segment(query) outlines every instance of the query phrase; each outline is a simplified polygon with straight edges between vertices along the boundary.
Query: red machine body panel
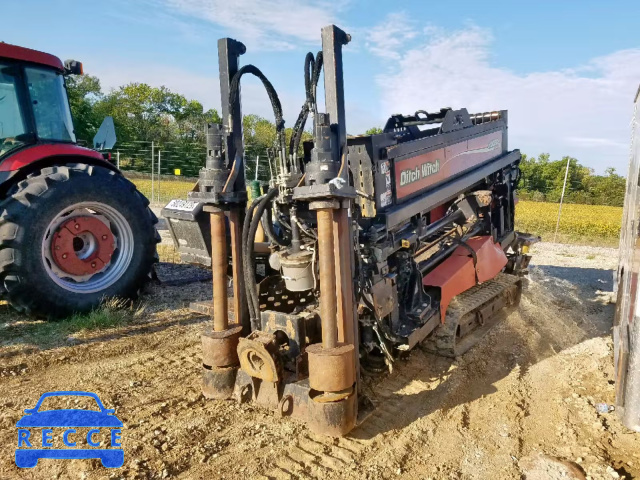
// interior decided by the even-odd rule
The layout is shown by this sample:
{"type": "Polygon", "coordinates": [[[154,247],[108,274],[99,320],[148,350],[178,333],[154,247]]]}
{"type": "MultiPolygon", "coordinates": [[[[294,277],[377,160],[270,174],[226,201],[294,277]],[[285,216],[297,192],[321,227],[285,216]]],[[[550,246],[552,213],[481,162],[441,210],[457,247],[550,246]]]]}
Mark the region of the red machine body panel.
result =
{"type": "Polygon", "coordinates": [[[99,152],[73,144],[60,143],[58,144],[39,144],[22,149],[4,159],[0,165],[0,172],[5,172],[17,170],[44,158],[56,156],[79,156],[88,157],[95,160],[99,160],[111,166],[99,152]]]}
{"type": "Polygon", "coordinates": [[[27,48],[4,43],[0,43],[0,58],[5,58],[20,61],[30,62],[32,63],[54,68],[62,72],[64,71],[64,67],[62,61],[53,55],[27,48]]]}
{"type": "Polygon", "coordinates": [[[396,199],[400,199],[408,196],[453,177],[488,160],[498,156],[502,153],[502,130],[459,142],[452,145],[425,153],[420,155],[395,162],[396,199]]]}
{"type": "Polygon", "coordinates": [[[480,283],[487,281],[495,277],[504,267],[507,263],[507,257],[499,244],[494,244],[491,236],[478,236],[470,239],[466,244],[475,252],[477,261],[475,267],[471,253],[467,247],[461,246],[456,249],[453,254],[423,278],[423,285],[441,288],[440,312],[442,324],[444,322],[447,309],[452,299],[457,295],[480,283]]]}

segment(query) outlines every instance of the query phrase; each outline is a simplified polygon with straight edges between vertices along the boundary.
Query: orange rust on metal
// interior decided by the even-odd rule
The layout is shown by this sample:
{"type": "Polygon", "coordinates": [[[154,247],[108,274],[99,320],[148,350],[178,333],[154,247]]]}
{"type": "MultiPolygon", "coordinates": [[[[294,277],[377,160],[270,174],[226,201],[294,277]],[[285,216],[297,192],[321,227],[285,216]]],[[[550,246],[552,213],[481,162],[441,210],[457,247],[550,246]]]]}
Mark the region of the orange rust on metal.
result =
{"type": "Polygon", "coordinates": [[[423,279],[423,284],[427,286],[435,286],[441,289],[440,311],[441,315],[441,322],[444,323],[447,308],[452,299],[457,295],[476,285],[476,275],[479,282],[484,282],[493,278],[500,272],[507,262],[506,256],[498,244],[494,244],[491,236],[478,236],[470,239],[465,243],[476,252],[477,262],[475,268],[469,250],[463,246],[457,248],[452,255],[430,272],[423,279]]]}
{"type": "Polygon", "coordinates": [[[238,359],[237,350],[239,337],[242,330],[242,326],[235,326],[223,331],[216,331],[207,326],[201,336],[203,356],[203,365],[214,367],[225,367],[234,365],[238,365],[238,359]]]}
{"type": "Polygon", "coordinates": [[[210,213],[212,261],[213,304],[213,327],[215,331],[223,331],[227,329],[228,325],[227,272],[227,256],[225,214],[220,210],[210,213]]]}
{"type": "Polygon", "coordinates": [[[314,401],[321,403],[326,403],[339,401],[343,400],[348,397],[353,393],[353,386],[347,389],[339,392],[324,392],[321,394],[314,397],[314,401]]]}
{"type": "Polygon", "coordinates": [[[242,270],[242,253],[241,242],[242,220],[242,212],[238,209],[234,209],[229,212],[229,223],[231,242],[232,272],[233,280],[233,310],[235,314],[236,321],[241,325],[245,325],[248,323],[246,299],[245,295],[244,278],[242,270]]]}
{"type": "MultiPolygon", "coordinates": [[[[352,232],[349,213],[350,201],[340,209],[336,211],[334,226],[334,240],[337,251],[335,256],[336,262],[338,327],[338,342],[355,345],[358,337],[357,306],[354,300],[353,283],[353,270],[355,265],[352,232]]],[[[354,370],[356,379],[360,378],[358,351],[354,348],[353,355],[354,370]]]]}
{"type": "Polygon", "coordinates": [[[309,375],[309,384],[312,389],[324,392],[340,392],[352,387],[356,379],[355,373],[354,352],[354,345],[350,344],[339,344],[333,348],[326,348],[320,344],[315,344],[307,347],[306,352],[308,357],[309,375]]]}
{"type": "Polygon", "coordinates": [[[255,331],[246,338],[240,338],[237,348],[237,353],[242,370],[252,377],[273,383],[277,382],[281,379],[282,367],[278,355],[278,346],[275,341],[275,335],[260,331],[255,331]]]}
{"type": "Polygon", "coordinates": [[[99,219],[91,216],[76,216],[64,222],[55,232],[51,243],[51,253],[54,260],[60,269],[69,274],[76,275],[87,275],[100,272],[108,265],[115,250],[115,239],[109,227],[99,219]],[[87,251],[86,258],[81,258],[78,254],[84,249],[76,250],[77,240],[87,251]]]}
{"type": "Polygon", "coordinates": [[[317,434],[336,437],[343,436],[350,432],[356,426],[357,416],[357,396],[355,391],[350,395],[340,401],[330,402],[317,401],[323,394],[312,390],[309,394],[310,396],[308,404],[306,420],[311,431],[317,434]]]}
{"type": "Polygon", "coordinates": [[[343,343],[354,344],[354,331],[353,278],[351,264],[350,234],[349,227],[348,209],[343,208],[336,211],[334,215],[334,242],[335,254],[334,252],[337,286],[336,290],[337,298],[337,319],[338,341],[343,343]]]}
{"type": "Polygon", "coordinates": [[[337,309],[336,300],[336,275],[334,255],[335,255],[334,247],[333,226],[334,211],[330,208],[322,208],[317,210],[318,240],[319,277],[320,289],[320,310],[322,334],[322,345],[328,349],[334,348],[338,342],[338,329],[336,319],[337,309]]]}

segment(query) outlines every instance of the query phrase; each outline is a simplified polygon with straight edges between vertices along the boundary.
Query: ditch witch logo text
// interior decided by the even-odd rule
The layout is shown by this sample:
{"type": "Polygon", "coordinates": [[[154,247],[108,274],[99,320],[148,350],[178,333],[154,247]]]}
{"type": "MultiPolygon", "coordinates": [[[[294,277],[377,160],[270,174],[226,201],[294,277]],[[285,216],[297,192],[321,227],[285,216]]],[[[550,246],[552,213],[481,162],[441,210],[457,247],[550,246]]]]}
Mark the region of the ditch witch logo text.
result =
{"type": "Polygon", "coordinates": [[[43,394],[33,409],[25,409],[26,414],[15,424],[18,428],[17,448],[15,452],[15,464],[21,468],[31,468],[36,466],[39,459],[100,459],[103,466],[109,468],[120,468],[124,462],[124,453],[120,442],[122,422],[114,415],[115,410],[105,408],[96,393],[76,391],[58,391],[43,394]],[[72,409],[63,409],[49,410],[41,408],[43,401],[50,397],[89,397],[95,400],[99,410],[72,409]]]}
{"type": "Polygon", "coordinates": [[[408,169],[401,171],[400,180],[400,186],[408,185],[415,182],[434,174],[439,172],[440,168],[440,163],[438,159],[434,162],[428,162],[424,163],[419,167],[414,168],[416,169],[408,169]]]}

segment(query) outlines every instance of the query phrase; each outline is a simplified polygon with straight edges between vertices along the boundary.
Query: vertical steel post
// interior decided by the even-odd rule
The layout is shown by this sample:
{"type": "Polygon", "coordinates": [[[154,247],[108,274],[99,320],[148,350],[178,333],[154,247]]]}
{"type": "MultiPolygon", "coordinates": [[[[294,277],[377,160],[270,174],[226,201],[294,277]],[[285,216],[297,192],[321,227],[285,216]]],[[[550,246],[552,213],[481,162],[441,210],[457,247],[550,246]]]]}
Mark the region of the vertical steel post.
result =
{"type": "Polygon", "coordinates": [[[351,269],[347,268],[342,268],[342,266],[352,261],[353,249],[350,243],[352,237],[350,233],[350,221],[348,208],[337,209],[334,215],[334,241],[335,249],[337,254],[335,259],[337,284],[336,291],[343,294],[337,294],[337,309],[339,342],[351,344],[355,344],[355,340],[357,337],[357,323],[354,316],[355,314],[354,304],[344,299],[353,298],[353,278],[348,275],[351,269]]]}
{"type": "MultiPolygon", "coordinates": [[[[244,159],[243,144],[241,102],[230,105],[230,85],[233,77],[239,69],[239,56],[246,52],[246,47],[241,42],[228,38],[218,39],[219,76],[226,159],[230,168],[235,158],[244,159]],[[232,117],[234,122],[229,123],[232,117]]],[[[243,325],[248,332],[249,327],[248,307],[244,287],[244,279],[242,267],[241,233],[245,215],[246,205],[242,204],[231,209],[229,213],[229,225],[232,242],[231,247],[233,279],[234,313],[236,321],[239,325],[243,325]]],[[[244,164],[237,165],[238,174],[232,189],[237,192],[246,191],[244,164]]]]}
{"type": "MultiPolygon", "coordinates": [[[[236,157],[243,159],[242,115],[240,102],[236,102],[233,106],[229,103],[230,85],[234,75],[236,74],[239,68],[238,57],[246,52],[246,47],[241,42],[228,38],[218,40],[219,74],[223,125],[225,133],[225,149],[229,167],[236,157]],[[228,123],[232,115],[233,117],[233,124],[228,123]]],[[[234,191],[241,191],[246,188],[244,168],[239,168],[234,187],[234,191]]]]}
{"type": "Polygon", "coordinates": [[[160,195],[161,175],[161,151],[159,148],[158,155],[158,178],[157,197],[157,201],[160,202],[160,195]]]}
{"type": "Polygon", "coordinates": [[[118,149],[116,156],[116,158],[117,168],[120,169],[120,153],[118,149]]]}
{"type": "Polygon", "coordinates": [[[213,295],[213,317],[214,331],[225,331],[228,327],[228,309],[227,286],[227,254],[225,216],[223,211],[210,212],[212,251],[212,273],[213,295]]]}
{"type": "MultiPolygon", "coordinates": [[[[337,136],[333,146],[333,158],[341,163],[338,176],[348,182],[349,179],[347,157],[346,120],[344,96],[344,85],[342,49],[351,39],[350,35],[333,24],[322,29],[325,100],[326,109],[330,119],[332,132],[337,136]]],[[[357,352],[358,331],[357,314],[352,281],[355,264],[355,257],[353,247],[353,234],[349,214],[352,200],[342,200],[340,209],[334,213],[334,248],[335,272],[337,280],[337,319],[341,342],[353,344],[357,352]]],[[[356,378],[359,378],[359,365],[357,353],[354,356],[356,378]]]]}
{"type": "Polygon", "coordinates": [[[559,224],[561,213],[565,191],[568,174],[570,163],[570,158],[567,158],[567,162],[566,167],[564,179],[559,208],[556,227],[554,235],[554,243],[556,242],[557,232],[558,232],[559,224]]]}
{"type": "MultiPolygon", "coordinates": [[[[347,44],[352,39],[349,35],[335,25],[330,25],[322,28],[323,61],[324,75],[325,103],[331,124],[331,130],[338,136],[332,146],[333,158],[340,162],[346,159],[346,131],[342,53],[342,46],[347,44]]],[[[345,179],[349,179],[345,161],[345,167],[341,169],[340,176],[345,179]]]]}
{"type": "Polygon", "coordinates": [[[336,304],[336,272],[334,259],[335,251],[334,242],[333,221],[334,213],[332,208],[322,208],[317,211],[318,237],[318,251],[320,292],[321,296],[320,301],[320,309],[322,341],[323,348],[327,349],[336,348],[338,341],[337,307],[336,304]]]}
{"type": "MultiPolygon", "coordinates": [[[[222,113],[223,112],[223,134],[226,156],[223,160],[218,152],[208,152],[207,167],[215,172],[228,171],[236,158],[240,158],[240,163],[236,165],[237,179],[230,189],[222,188],[222,178],[212,182],[214,195],[205,199],[204,211],[210,213],[213,305],[213,329],[206,329],[202,336],[203,354],[203,393],[208,398],[229,398],[233,393],[239,362],[237,350],[238,343],[244,324],[242,316],[244,308],[237,305],[245,298],[242,291],[242,269],[240,229],[246,204],[246,191],[242,159],[242,121],[239,102],[231,103],[229,97],[230,85],[233,77],[238,70],[238,56],[244,53],[245,49],[241,43],[231,39],[220,39],[218,43],[222,113]],[[237,324],[229,326],[227,276],[228,263],[225,209],[229,211],[229,221],[231,237],[231,251],[233,263],[234,305],[237,324]],[[226,161],[227,165],[218,165],[226,161]]],[[[220,145],[217,128],[207,127],[207,135],[211,134],[207,142],[207,147],[220,145]]]]}
{"type": "Polygon", "coordinates": [[[151,200],[153,203],[154,195],[154,168],[155,158],[154,145],[154,141],[152,141],[151,152],[151,200]]]}
{"type": "Polygon", "coordinates": [[[242,269],[241,246],[241,233],[244,217],[239,209],[234,209],[229,212],[229,224],[231,240],[232,267],[233,285],[233,309],[236,322],[244,327],[247,334],[250,330],[250,323],[247,308],[245,293],[244,277],[242,269]]]}

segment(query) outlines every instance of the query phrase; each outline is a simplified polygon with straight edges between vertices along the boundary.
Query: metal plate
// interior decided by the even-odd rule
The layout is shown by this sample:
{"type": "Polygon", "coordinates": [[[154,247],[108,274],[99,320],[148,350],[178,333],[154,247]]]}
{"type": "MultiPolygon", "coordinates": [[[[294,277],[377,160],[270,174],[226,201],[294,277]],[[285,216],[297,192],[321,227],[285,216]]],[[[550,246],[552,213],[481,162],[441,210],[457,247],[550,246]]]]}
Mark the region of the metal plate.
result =
{"type": "Polygon", "coordinates": [[[293,292],[286,289],[285,284],[280,276],[271,276],[259,283],[259,302],[261,311],[272,310],[284,313],[292,313],[298,307],[305,308],[315,302],[315,298],[313,294],[314,290],[298,292],[293,292]]]}
{"type": "Polygon", "coordinates": [[[178,210],[181,211],[186,211],[194,213],[200,208],[202,204],[198,202],[189,200],[173,199],[163,208],[178,210]]]}

